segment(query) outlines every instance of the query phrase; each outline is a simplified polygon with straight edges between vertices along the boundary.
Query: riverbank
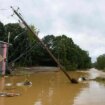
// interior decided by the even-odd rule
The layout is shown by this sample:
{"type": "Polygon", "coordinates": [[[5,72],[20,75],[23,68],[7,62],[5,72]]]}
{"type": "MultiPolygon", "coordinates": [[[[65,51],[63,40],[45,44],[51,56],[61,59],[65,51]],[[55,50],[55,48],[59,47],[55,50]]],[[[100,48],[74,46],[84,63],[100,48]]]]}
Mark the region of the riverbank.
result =
{"type": "Polygon", "coordinates": [[[56,72],[60,71],[60,68],[58,67],[49,67],[43,66],[45,67],[40,66],[38,67],[19,67],[15,68],[15,70],[10,73],[13,75],[28,75],[39,72],[56,72]]]}

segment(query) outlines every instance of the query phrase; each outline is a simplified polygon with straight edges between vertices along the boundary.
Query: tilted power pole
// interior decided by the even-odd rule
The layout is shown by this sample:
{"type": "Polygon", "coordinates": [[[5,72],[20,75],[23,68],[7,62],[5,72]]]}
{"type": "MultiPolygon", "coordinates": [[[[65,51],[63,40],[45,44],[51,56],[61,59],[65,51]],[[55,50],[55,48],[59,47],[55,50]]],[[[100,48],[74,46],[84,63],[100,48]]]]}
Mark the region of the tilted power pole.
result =
{"type": "Polygon", "coordinates": [[[19,18],[27,28],[32,34],[42,45],[48,53],[57,64],[59,66],[63,73],[64,73],[71,83],[78,83],[78,81],[77,80],[70,77],[68,73],[64,70],[64,68],[56,58],[51,52],[48,48],[44,43],[36,34],[29,26],[26,22],[15,9],[11,6],[11,7],[14,12],[19,18]]]}

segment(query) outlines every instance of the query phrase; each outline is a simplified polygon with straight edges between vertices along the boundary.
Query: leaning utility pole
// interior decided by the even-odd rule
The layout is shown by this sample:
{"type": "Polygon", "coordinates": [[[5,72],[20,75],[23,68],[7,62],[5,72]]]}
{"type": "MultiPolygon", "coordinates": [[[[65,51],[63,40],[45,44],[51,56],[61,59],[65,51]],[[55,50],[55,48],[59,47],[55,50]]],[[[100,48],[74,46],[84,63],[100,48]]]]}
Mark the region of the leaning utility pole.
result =
{"type": "Polygon", "coordinates": [[[64,69],[64,68],[59,62],[56,58],[51,52],[48,48],[44,43],[41,39],[40,41],[40,39],[36,34],[29,26],[26,22],[15,9],[11,6],[11,7],[14,12],[19,18],[27,28],[32,34],[42,45],[52,58],[57,64],[59,66],[63,73],[64,73],[71,83],[77,83],[79,82],[75,79],[71,78],[68,74],[64,69]]]}

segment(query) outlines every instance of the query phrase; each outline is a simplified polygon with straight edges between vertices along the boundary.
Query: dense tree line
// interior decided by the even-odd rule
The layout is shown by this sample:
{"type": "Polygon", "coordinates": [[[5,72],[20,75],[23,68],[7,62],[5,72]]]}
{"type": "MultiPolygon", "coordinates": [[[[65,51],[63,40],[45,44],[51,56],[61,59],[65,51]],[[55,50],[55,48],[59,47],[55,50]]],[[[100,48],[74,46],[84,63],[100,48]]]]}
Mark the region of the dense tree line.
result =
{"type": "Polygon", "coordinates": [[[98,56],[96,61],[93,66],[97,68],[97,69],[104,70],[105,70],[105,54],[101,54],[103,55],[98,56]]]}
{"type": "MultiPolygon", "coordinates": [[[[36,40],[26,28],[22,29],[19,25],[18,23],[12,23],[4,25],[0,21],[0,40],[2,41],[6,41],[7,43],[8,36],[8,32],[10,32],[11,33],[10,40],[11,45],[9,47],[9,62],[15,61],[16,59],[16,65],[25,66],[34,66],[38,65],[55,66],[53,65],[57,66],[56,64],[45,50],[41,44],[36,40]],[[20,59],[17,59],[18,58],[20,59]]],[[[91,66],[91,59],[89,56],[88,52],[82,49],[77,45],[73,42],[72,38],[70,38],[65,35],[57,36],[51,35],[47,35],[41,39],[54,55],[58,60],[67,70],[74,69],[83,69],[90,68],[91,66]]],[[[36,29],[32,25],[31,27],[36,33],[36,29]]]]}

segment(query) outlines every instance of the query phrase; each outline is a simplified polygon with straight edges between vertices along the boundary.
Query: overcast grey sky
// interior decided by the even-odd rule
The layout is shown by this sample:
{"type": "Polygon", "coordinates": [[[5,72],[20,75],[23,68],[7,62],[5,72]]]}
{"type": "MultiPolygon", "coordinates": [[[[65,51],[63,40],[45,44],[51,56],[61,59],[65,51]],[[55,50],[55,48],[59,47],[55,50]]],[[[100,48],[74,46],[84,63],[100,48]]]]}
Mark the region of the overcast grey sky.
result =
{"type": "Polygon", "coordinates": [[[90,57],[92,57],[92,61],[95,61],[97,56],[101,55],[101,54],[105,53],[105,0],[0,0],[0,21],[6,24],[6,23],[11,22],[17,22],[18,18],[16,16],[12,17],[10,16],[12,13],[10,6],[14,6],[15,10],[17,7],[21,7],[20,8],[19,12],[23,15],[24,19],[29,23],[27,24],[32,24],[36,26],[40,31],[39,36],[42,37],[49,34],[60,35],[64,34],[72,38],[75,43],[77,44],[83,49],[89,52],[90,57]],[[8,9],[6,10],[1,10],[3,9],[8,9]]]}

